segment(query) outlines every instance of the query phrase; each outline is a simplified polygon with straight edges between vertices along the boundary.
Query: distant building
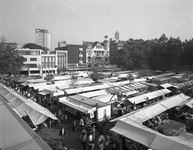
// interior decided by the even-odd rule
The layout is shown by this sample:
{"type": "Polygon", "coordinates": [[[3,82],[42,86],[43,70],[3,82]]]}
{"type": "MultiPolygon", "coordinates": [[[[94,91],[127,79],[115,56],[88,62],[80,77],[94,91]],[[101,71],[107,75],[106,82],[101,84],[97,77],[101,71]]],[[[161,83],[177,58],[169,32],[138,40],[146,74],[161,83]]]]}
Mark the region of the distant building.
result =
{"type": "Polygon", "coordinates": [[[115,34],[115,39],[113,40],[112,38],[110,41],[110,64],[115,64],[115,62],[114,59],[115,61],[117,51],[121,49],[124,49],[125,42],[124,41],[120,41],[119,38],[119,34],[117,30],[115,34]]]}
{"type": "Polygon", "coordinates": [[[118,41],[120,40],[119,36],[119,32],[117,30],[115,33],[115,40],[118,41]]]}
{"type": "Polygon", "coordinates": [[[39,75],[50,73],[57,74],[59,69],[60,70],[61,70],[68,67],[67,60],[67,51],[44,51],[40,49],[30,49],[26,48],[24,49],[18,49],[18,54],[24,57],[25,59],[24,64],[21,71],[22,74],[33,75],[39,75]],[[62,69],[61,67],[62,65],[62,69]]]}
{"type": "MultiPolygon", "coordinates": [[[[57,50],[63,50],[67,51],[68,55],[67,58],[68,56],[68,67],[71,68],[80,66],[85,65],[86,61],[86,52],[85,47],[84,45],[80,45],[66,44],[66,45],[62,47],[58,47],[54,49],[57,50]]],[[[60,44],[57,45],[60,46],[60,44]]]]}
{"type": "Polygon", "coordinates": [[[83,44],[84,45],[86,46],[86,66],[91,67],[96,66],[105,65],[109,64],[109,49],[110,43],[108,39],[108,36],[105,36],[105,40],[101,43],[97,41],[95,42],[90,42],[84,41],[83,44]]]}
{"type": "Polygon", "coordinates": [[[50,49],[50,35],[48,31],[49,30],[43,29],[35,29],[35,43],[38,45],[42,45],[40,46],[45,47],[49,49],[50,49]]]}

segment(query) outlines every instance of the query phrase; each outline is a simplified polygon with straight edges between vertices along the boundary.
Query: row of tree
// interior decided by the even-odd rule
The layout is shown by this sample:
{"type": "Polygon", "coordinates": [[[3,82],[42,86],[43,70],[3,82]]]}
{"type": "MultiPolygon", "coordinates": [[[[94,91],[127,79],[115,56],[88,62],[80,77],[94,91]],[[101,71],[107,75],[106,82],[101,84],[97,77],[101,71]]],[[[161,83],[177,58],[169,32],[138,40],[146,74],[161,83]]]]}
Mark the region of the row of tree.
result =
{"type": "Polygon", "coordinates": [[[123,49],[117,51],[116,55],[111,63],[116,64],[117,64],[117,66],[122,68],[126,70],[127,69],[146,69],[159,70],[163,71],[172,70],[177,71],[182,69],[186,66],[191,67],[193,66],[193,58],[192,60],[193,52],[193,39],[187,40],[186,39],[183,43],[179,38],[167,38],[165,34],[161,34],[163,35],[158,39],[146,40],[139,39],[135,40],[134,39],[130,39],[126,41],[123,49]]]}

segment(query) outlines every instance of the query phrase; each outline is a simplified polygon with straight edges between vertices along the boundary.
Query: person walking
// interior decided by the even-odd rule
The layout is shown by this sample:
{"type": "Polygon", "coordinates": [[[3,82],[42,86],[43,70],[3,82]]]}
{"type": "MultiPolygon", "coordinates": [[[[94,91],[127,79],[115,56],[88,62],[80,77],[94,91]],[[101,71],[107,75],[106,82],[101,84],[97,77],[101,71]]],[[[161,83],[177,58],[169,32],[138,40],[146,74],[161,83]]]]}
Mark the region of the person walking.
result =
{"type": "Polygon", "coordinates": [[[61,137],[61,139],[63,143],[64,146],[65,144],[64,139],[65,141],[65,135],[66,137],[67,133],[64,126],[62,126],[62,128],[60,130],[59,134],[61,137]]]}
{"type": "Polygon", "coordinates": [[[92,137],[92,141],[96,140],[95,139],[96,131],[95,126],[94,124],[91,130],[92,137]]]}
{"type": "Polygon", "coordinates": [[[83,150],[87,150],[86,149],[87,135],[86,132],[82,132],[81,137],[81,143],[83,147],[83,150]]]}

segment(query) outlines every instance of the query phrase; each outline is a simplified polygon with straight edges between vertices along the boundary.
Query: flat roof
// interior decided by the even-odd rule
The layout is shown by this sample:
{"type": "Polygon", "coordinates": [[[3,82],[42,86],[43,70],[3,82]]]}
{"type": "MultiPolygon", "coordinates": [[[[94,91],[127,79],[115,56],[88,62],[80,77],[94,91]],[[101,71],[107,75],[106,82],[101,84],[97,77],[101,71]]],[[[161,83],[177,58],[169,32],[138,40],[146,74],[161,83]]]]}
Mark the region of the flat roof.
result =
{"type": "Polygon", "coordinates": [[[68,96],[70,97],[67,97],[71,99],[85,104],[88,105],[95,107],[96,105],[97,103],[98,105],[98,107],[103,107],[109,105],[105,103],[98,100],[97,100],[83,96],[79,95],[75,95],[73,96],[68,96]]]}

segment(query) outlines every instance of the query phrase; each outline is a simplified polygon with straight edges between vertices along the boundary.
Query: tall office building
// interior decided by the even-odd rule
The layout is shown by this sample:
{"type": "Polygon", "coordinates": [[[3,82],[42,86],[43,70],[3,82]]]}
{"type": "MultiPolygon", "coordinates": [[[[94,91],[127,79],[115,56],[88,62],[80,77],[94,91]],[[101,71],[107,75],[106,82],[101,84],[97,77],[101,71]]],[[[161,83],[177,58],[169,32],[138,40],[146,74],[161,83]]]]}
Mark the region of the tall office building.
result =
{"type": "Polygon", "coordinates": [[[48,31],[49,30],[43,29],[36,29],[35,32],[35,43],[38,45],[42,45],[40,46],[45,47],[49,49],[50,49],[50,35],[48,31]]]}

